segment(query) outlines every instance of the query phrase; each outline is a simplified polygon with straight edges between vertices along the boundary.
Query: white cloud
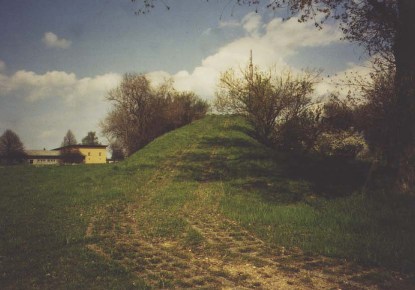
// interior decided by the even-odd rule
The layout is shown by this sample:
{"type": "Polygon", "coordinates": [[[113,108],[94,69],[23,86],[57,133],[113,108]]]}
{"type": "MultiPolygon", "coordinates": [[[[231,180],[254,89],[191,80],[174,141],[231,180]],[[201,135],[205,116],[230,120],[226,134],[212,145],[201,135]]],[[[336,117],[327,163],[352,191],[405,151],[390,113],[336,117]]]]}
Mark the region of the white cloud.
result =
{"type": "Polygon", "coordinates": [[[43,37],[42,40],[42,42],[47,46],[45,47],[53,48],[57,48],[64,49],[69,48],[72,42],[71,41],[64,38],[60,38],[55,34],[52,32],[46,32],[43,37]]]}
{"type": "Polygon", "coordinates": [[[252,12],[244,17],[242,20],[242,25],[245,31],[251,34],[257,33],[259,28],[262,26],[262,19],[260,15],[256,13],[252,12]]]}
{"type": "Polygon", "coordinates": [[[110,106],[109,102],[104,102],[104,97],[109,90],[116,87],[121,80],[122,76],[114,73],[109,73],[90,77],[78,78],[75,74],[61,71],[53,71],[40,74],[29,71],[22,70],[10,75],[0,73],[0,131],[9,128],[19,133],[24,140],[26,147],[30,149],[54,148],[58,147],[65,133],[69,129],[74,131],[79,142],[88,131],[99,131],[98,122],[104,118],[110,106]]]}
{"type": "MultiPolygon", "coordinates": [[[[0,106],[0,113],[1,118],[0,128],[7,125],[21,134],[28,143],[28,148],[53,148],[58,146],[67,129],[72,129],[79,141],[89,131],[99,131],[98,122],[104,118],[109,106],[108,102],[103,102],[107,91],[117,86],[121,80],[122,76],[118,74],[110,73],[89,77],[80,78],[75,74],[62,71],[52,71],[41,73],[25,70],[20,70],[9,75],[5,71],[5,63],[0,61],[0,102],[3,100],[8,107],[0,106]]],[[[325,46],[335,42],[341,37],[335,27],[326,26],[322,31],[317,30],[311,23],[298,23],[296,18],[283,22],[280,18],[275,18],[267,23],[257,14],[250,13],[240,21],[220,23],[216,29],[235,29],[238,33],[243,32],[242,36],[221,47],[213,54],[202,60],[200,64],[191,71],[182,71],[172,74],[162,71],[157,71],[147,74],[156,85],[167,79],[172,78],[175,82],[175,87],[180,90],[192,90],[206,99],[213,98],[219,74],[229,68],[243,68],[248,62],[250,49],[253,50],[254,63],[263,68],[274,66],[278,69],[287,66],[286,59],[298,53],[300,48],[325,46]]],[[[42,40],[49,47],[66,48],[70,46],[70,41],[60,38],[51,32],[47,32],[42,40]]],[[[317,89],[324,91],[323,85],[317,89]]]]}
{"type": "Polygon", "coordinates": [[[245,32],[243,36],[234,40],[220,48],[216,53],[205,58],[192,72],[184,71],[171,75],[165,72],[157,72],[149,74],[150,78],[155,78],[159,81],[161,75],[165,78],[172,77],[175,82],[175,87],[180,90],[191,90],[203,97],[208,99],[213,97],[214,93],[220,73],[230,68],[242,68],[248,63],[250,50],[253,50],[253,55],[254,63],[263,68],[267,68],[273,65],[276,69],[287,67],[286,59],[290,56],[295,55],[301,47],[315,47],[326,46],[339,41],[341,36],[339,30],[335,27],[326,26],[323,30],[318,30],[310,23],[298,23],[298,19],[294,17],[287,21],[284,21],[280,18],[275,18],[268,23],[264,23],[260,15],[255,13],[250,13],[239,22],[234,21],[230,22],[221,22],[218,29],[241,29],[245,32]]]}
{"type": "Polygon", "coordinates": [[[370,73],[373,72],[371,64],[371,60],[368,60],[362,64],[348,63],[348,68],[344,70],[339,72],[334,75],[323,78],[322,81],[315,86],[315,92],[317,96],[324,96],[330,93],[334,93],[341,97],[347,96],[348,92],[352,91],[356,97],[359,92],[356,87],[354,80],[358,79],[359,81],[366,80],[367,84],[371,82],[370,73]]]}
{"type": "Polygon", "coordinates": [[[153,85],[157,86],[172,78],[172,76],[168,73],[164,71],[156,71],[146,74],[151,80],[153,85]]]}
{"type": "Polygon", "coordinates": [[[93,77],[77,78],[75,74],[61,71],[51,71],[43,74],[39,74],[29,71],[21,70],[9,76],[0,73],[0,96],[13,96],[23,98],[28,101],[33,102],[51,98],[59,98],[64,100],[67,104],[74,105],[78,103],[83,102],[87,99],[102,99],[106,92],[116,86],[122,78],[119,74],[109,73],[93,77]]]}

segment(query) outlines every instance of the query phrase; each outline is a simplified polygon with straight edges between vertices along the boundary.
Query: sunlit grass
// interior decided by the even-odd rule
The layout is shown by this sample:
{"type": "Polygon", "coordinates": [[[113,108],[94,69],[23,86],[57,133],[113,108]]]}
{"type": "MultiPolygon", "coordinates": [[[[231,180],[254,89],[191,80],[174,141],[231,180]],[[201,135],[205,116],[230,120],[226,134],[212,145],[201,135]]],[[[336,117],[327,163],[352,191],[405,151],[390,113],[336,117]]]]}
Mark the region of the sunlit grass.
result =
{"type": "MultiPolygon", "coordinates": [[[[408,272],[415,270],[415,221],[414,200],[408,197],[368,198],[359,193],[358,183],[352,174],[338,180],[338,192],[330,192],[334,185],[322,178],[330,168],[320,168],[325,161],[314,159],[303,160],[272,151],[252,138],[250,128],[241,118],[222,116],[209,116],[204,119],[160,137],[122,163],[92,166],[58,166],[40,167],[20,166],[0,169],[0,289],[19,289],[121,289],[146,287],[145,282],[137,278],[128,268],[88,250],[85,246],[93,239],[101,239],[97,235],[89,237],[85,234],[89,223],[94,219],[103,229],[116,226],[111,218],[122,214],[127,206],[133,206],[137,225],[142,235],[148,239],[173,240],[186,247],[199,247],[208,243],[199,231],[189,225],[189,219],[209,213],[218,213],[238,223],[273,246],[298,247],[307,253],[333,256],[408,272]]],[[[340,164],[344,173],[349,169],[353,173],[365,168],[365,164],[340,164]]],[[[160,274],[160,285],[169,286],[173,278],[160,274]]]]}

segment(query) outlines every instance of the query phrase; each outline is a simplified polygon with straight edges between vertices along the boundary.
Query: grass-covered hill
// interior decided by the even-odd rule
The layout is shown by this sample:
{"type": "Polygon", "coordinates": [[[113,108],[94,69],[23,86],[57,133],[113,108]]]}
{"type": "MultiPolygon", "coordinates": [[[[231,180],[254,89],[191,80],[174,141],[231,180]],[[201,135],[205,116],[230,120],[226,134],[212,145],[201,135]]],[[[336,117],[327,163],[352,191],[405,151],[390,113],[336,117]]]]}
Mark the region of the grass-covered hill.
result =
{"type": "Polygon", "coordinates": [[[357,191],[364,182],[366,164],[288,156],[271,150],[253,139],[251,129],[240,117],[209,116],[204,119],[160,137],[125,161],[118,164],[38,167],[22,166],[0,168],[0,289],[95,289],[176,288],[263,288],[267,289],[378,288],[415,288],[413,273],[415,269],[415,201],[409,198],[385,197],[366,198],[357,191]]]}

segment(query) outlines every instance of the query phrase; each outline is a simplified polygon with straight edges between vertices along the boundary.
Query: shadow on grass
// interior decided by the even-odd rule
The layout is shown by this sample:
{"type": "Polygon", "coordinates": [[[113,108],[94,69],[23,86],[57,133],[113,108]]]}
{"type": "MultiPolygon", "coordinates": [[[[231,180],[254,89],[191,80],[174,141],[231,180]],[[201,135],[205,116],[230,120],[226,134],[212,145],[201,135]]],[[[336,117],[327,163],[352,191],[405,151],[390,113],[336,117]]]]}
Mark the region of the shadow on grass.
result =
{"type": "Polygon", "coordinates": [[[139,172],[147,170],[150,171],[155,169],[156,167],[155,165],[151,164],[140,163],[136,164],[127,164],[119,163],[121,164],[116,164],[111,167],[112,173],[112,174],[121,175],[133,175],[139,172]]]}
{"type": "Polygon", "coordinates": [[[252,137],[253,136],[255,136],[255,131],[250,127],[245,124],[246,125],[237,124],[233,124],[223,129],[226,131],[235,131],[240,132],[252,137]]]}
{"type": "Polygon", "coordinates": [[[365,184],[370,165],[369,163],[360,161],[316,155],[312,156],[284,155],[276,162],[282,162],[284,167],[284,173],[287,177],[295,179],[304,179],[310,183],[314,192],[319,195],[329,198],[341,197],[349,195],[361,189],[365,184]]]}
{"type": "Polygon", "coordinates": [[[260,145],[254,140],[250,139],[225,137],[218,137],[216,138],[207,138],[202,141],[197,149],[182,156],[181,159],[179,180],[192,180],[200,182],[209,182],[222,181],[226,183],[236,190],[251,191],[257,192],[269,201],[286,203],[300,201],[303,197],[305,190],[307,186],[304,181],[298,180],[290,180],[286,178],[281,178],[281,169],[278,163],[274,162],[270,155],[270,151],[260,145]]]}
{"type": "MultiPolygon", "coordinates": [[[[203,182],[224,181],[236,189],[240,189],[249,192],[258,192],[266,201],[289,203],[305,200],[307,196],[314,195],[332,198],[350,195],[360,189],[365,183],[368,164],[355,161],[317,156],[292,155],[274,151],[251,138],[220,136],[203,139],[198,148],[182,156],[180,174],[178,178],[184,180],[188,179],[203,182]]],[[[245,133],[251,131],[244,126],[237,126],[228,130],[237,130],[245,133]]]]}
{"type": "Polygon", "coordinates": [[[295,155],[273,150],[259,143],[255,140],[238,132],[230,131],[224,136],[204,138],[198,147],[186,152],[180,159],[177,179],[181,181],[222,182],[227,194],[222,205],[231,216],[248,227],[255,223],[255,230],[268,237],[270,227],[275,243],[301,247],[308,251],[331,256],[344,257],[373,266],[385,266],[405,272],[410,272],[415,268],[413,244],[414,239],[413,220],[414,216],[413,209],[415,199],[403,200],[399,197],[392,197],[386,200],[378,196],[373,198],[356,194],[364,185],[369,167],[367,163],[344,159],[307,155],[295,155]],[[291,205],[303,202],[313,207],[295,206],[291,205]],[[285,207],[273,206],[284,204],[291,206],[285,207]],[[262,202],[257,202],[258,196],[262,202]],[[251,196],[255,198],[244,198],[251,196]]]}

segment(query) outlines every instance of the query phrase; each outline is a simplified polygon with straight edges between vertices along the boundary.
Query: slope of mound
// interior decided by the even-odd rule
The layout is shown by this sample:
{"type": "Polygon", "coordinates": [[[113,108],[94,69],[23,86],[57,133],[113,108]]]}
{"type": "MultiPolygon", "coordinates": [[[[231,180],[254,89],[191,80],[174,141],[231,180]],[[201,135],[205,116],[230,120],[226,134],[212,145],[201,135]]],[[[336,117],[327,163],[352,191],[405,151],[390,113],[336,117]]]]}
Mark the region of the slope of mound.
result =
{"type": "MultiPolygon", "coordinates": [[[[10,169],[0,168],[2,179],[0,186],[0,223],[1,227],[0,288],[78,289],[179,288],[300,288],[345,288],[411,287],[410,277],[377,267],[379,265],[405,272],[414,268],[414,230],[411,222],[414,217],[408,202],[390,202],[386,206],[358,195],[346,195],[358,185],[339,179],[337,188],[320,176],[333,173],[327,168],[321,168],[321,161],[292,158],[275,153],[252,138],[250,127],[239,117],[209,116],[204,119],[162,136],[123,162],[99,166],[71,166],[36,168],[18,167],[10,169]],[[343,188],[331,196],[343,196],[327,200],[327,192],[343,188]]],[[[341,168],[361,168],[352,164],[341,168]]]]}

